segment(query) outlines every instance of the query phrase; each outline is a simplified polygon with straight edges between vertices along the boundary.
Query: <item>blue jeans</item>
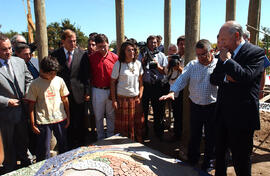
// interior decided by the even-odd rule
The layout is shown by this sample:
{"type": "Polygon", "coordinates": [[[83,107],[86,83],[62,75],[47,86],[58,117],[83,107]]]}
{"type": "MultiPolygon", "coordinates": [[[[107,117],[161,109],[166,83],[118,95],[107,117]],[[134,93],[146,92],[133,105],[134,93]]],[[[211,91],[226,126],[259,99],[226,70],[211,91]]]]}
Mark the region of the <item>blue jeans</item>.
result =
{"type": "Polygon", "coordinates": [[[58,147],[59,153],[63,153],[67,151],[67,137],[66,133],[67,129],[63,127],[66,125],[66,120],[63,121],[58,123],[42,125],[38,125],[38,129],[40,130],[40,134],[38,135],[37,136],[37,144],[36,149],[37,161],[41,161],[50,157],[50,144],[52,133],[51,135],[52,130],[57,140],[58,147]]]}

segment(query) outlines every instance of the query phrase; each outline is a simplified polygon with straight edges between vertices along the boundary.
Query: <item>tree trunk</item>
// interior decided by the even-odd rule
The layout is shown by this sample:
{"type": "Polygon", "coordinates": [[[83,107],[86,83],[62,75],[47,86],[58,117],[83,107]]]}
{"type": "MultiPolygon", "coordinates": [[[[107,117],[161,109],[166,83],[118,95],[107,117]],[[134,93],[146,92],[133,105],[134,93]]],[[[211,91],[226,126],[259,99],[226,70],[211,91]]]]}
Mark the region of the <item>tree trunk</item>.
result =
{"type": "Polygon", "coordinates": [[[27,22],[28,26],[27,24],[28,30],[28,43],[32,43],[34,42],[33,31],[33,27],[32,29],[30,22],[31,24],[32,18],[30,3],[30,0],[27,0],[27,12],[28,10],[27,18],[27,22]]]}
{"type": "Polygon", "coordinates": [[[236,0],[226,0],[226,21],[235,20],[236,16],[236,0]]]}
{"type": "Polygon", "coordinates": [[[38,58],[40,62],[45,56],[48,56],[48,43],[47,30],[46,21],[45,4],[45,0],[34,0],[35,17],[36,21],[36,39],[38,54],[38,58]]]}
{"type": "Polygon", "coordinates": [[[260,25],[261,6],[261,0],[250,0],[249,3],[248,20],[248,25],[253,27],[258,30],[251,29],[253,28],[247,27],[247,28],[250,33],[250,42],[253,44],[257,45],[258,41],[260,25]]]}
{"type": "Polygon", "coordinates": [[[121,45],[124,41],[124,0],[115,0],[116,8],[116,25],[117,41],[117,53],[119,53],[121,45]]]}
{"type": "MultiPolygon", "coordinates": [[[[190,61],[196,59],[195,46],[200,37],[200,0],[186,0],[186,12],[185,33],[185,64],[186,64],[190,61]]],[[[185,88],[184,92],[183,105],[183,132],[182,141],[185,147],[187,147],[189,139],[190,133],[189,125],[190,115],[190,110],[189,101],[188,94],[189,96],[188,88],[185,88]]]]}
{"type": "Polygon", "coordinates": [[[168,47],[171,42],[171,0],[164,0],[164,51],[166,56],[168,53],[168,47]]]}

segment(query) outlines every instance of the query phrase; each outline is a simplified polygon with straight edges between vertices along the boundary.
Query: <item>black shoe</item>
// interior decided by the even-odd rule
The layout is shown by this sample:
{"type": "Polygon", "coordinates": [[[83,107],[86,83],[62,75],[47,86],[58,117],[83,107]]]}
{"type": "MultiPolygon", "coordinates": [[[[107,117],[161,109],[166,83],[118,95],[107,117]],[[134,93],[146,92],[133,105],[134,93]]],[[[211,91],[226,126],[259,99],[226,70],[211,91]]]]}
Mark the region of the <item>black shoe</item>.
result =
{"type": "Polygon", "coordinates": [[[148,130],[145,130],[144,134],[143,135],[143,139],[145,140],[149,139],[149,135],[148,130]]]}
{"type": "Polygon", "coordinates": [[[208,173],[209,172],[213,170],[215,166],[214,167],[215,163],[214,165],[215,161],[216,160],[211,160],[208,162],[203,162],[202,166],[201,167],[202,170],[208,173]]]}

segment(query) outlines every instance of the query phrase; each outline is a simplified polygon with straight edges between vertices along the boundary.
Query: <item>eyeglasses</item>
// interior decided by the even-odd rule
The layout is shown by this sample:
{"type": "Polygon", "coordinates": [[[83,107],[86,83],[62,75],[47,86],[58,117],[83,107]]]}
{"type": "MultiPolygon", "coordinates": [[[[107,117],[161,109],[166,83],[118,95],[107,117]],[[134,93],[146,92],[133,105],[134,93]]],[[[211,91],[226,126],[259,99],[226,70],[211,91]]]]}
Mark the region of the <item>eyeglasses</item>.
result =
{"type": "Polygon", "coordinates": [[[96,45],[96,48],[99,49],[105,49],[109,46],[107,44],[105,45],[96,45]]]}
{"type": "Polygon", "coordinates": [[[208,54],[208,52],[201,54],[197,54],[197,57],[206,57],[208,54]]]}

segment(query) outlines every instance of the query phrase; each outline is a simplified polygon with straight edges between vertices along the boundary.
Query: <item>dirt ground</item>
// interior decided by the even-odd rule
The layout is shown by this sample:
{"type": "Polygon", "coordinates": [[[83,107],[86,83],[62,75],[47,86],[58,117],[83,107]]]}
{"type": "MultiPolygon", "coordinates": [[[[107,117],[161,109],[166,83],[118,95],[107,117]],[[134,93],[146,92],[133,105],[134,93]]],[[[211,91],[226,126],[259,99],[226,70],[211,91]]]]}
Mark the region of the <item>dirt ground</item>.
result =
{"type": "Polygon", "coordinates": [[[252,159],[252,175],[257,176],[269,176],[270,174],[270,126],[270,112],[267,112],[261,111],[260,115],[261,126],[261,130],[256,131],[254,137],[254,145],[252,159]]]}
{"type": "MultiPolygon", "coordinates": [[[[255,132],[254,139],[254,145],[252,159],[252,176],[269,176],[270,174],[270,117],[270,112],[265,112],[261,111],[261,130],[255,132]]],[[[156,138],[153,132],[152,126],[153,124],[153,120],[152,116],[149,116],[149,139],[145,141],[145,145],[152,148],[157,150],[172,157],[177,158],[185,162],[186,156],[186,149],[181,141],[170,142],[170,138],[171,138],[173,134],[172,129],[166,130],[164,135],[163,142],[156,138]]],[[[232,166],[229,166],[227,172],[227,176],[234,176],[236,175],[232,166]]],[[[208,174],[214,175],[214,170],[208,174]]]]}
{"type": "MultiPolygon", "coordinates": [[[[252,176],[269,176],[270,174],[270,116],[270,112],[260,111],[261,117],[260,116],[261,125],[261,130],[256,131],[254,137],[254,145],[252,159],[252,176]]],[[[145,145],[151,148],[159,151],[165,154],[174,158],[180,159],[182,161],[186,161],[186,152],[188,150],[184,146],[183,141],[179,141],[171,142],[170,140],[173,135],[173,127],[169,125],[170,123],[167,117],[166,122],[166,129],[164,134],[163,141],[160,141],[155,135],[153,131],[153,116],[149,114],[149,134],[148,138],[144,141],[144,145],[145,145]]],[[[234,168],[230,166],[227,171],[227,176],[235,176],[234,168]]],[[[94,136],[90,135],[88,140],[89,144],[95,141],[94,136]]],[[[214,175],[214,170],[208,174],[214,175]]]]}

